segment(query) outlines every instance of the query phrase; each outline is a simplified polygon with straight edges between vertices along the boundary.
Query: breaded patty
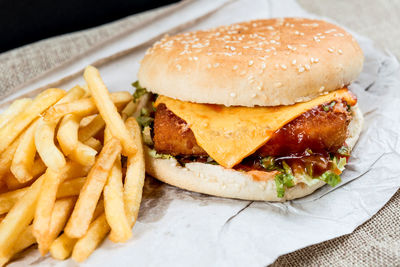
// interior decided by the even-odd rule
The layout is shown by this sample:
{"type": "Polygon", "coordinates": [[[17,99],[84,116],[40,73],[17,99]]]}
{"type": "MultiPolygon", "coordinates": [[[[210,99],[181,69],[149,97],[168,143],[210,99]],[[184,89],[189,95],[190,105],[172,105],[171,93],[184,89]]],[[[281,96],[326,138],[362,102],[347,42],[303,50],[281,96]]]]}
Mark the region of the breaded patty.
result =
{"type": "MultiPolygon", "coordinates": [[[[284,156],[302,153],[308,148],[315,152],[321,151],[336,152],[344,143],[347,137],[347,128],[351,118],[350,114],[347,110],[346,104],[341,102],[324,109],[322,105],[304,113],[277,131],[270,140],[254,154],[264,156],[284,156]]],[[[155,115],[154,126],[154,146],[157,152],[168,154],[187,156],[191,155],[196,156],[206,156],[207,154],[197,143],[193,133],[188,126],[185,121],[177,116],[166,107],[165,104],[160,104],[157,108],[155,115]]]]}

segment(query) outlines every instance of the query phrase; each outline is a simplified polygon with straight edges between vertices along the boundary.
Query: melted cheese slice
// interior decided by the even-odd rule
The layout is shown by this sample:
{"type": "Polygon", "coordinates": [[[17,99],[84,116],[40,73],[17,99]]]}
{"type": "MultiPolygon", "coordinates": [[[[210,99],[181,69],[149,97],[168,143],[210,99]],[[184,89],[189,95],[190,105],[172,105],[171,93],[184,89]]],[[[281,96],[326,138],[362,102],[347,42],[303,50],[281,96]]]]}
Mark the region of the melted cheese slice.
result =
{"type": "Polygon", "coordinates": [[[344,99],[349,105],[353,105],[357,102],[355,96],[345,88],[315,98],[310,101],[287,106],[265,107],[228,107],[220,105],[204,104],[185,102],[163,96],[159,96],[155,104],[156,105],[163,103],[176,115],[185,120],[189,127],[193,132],[199,146],[203,148],[208,154],[212,158],[221,165],[227,168],[231,168],[242,161],[246,157],[252,154],[270,139],[276,131],[303,113],[313,108],[322,104],[328,103],[336,99],[344,99]]]}

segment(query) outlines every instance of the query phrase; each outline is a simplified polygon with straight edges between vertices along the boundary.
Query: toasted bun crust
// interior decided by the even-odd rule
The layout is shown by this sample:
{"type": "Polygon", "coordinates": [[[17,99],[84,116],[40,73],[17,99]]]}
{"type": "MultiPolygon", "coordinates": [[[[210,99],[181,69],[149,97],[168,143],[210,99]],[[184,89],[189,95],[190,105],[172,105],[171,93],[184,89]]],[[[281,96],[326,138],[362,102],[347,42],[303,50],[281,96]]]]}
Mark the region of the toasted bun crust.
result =
{"type": "Polygon", "coordinates": [[[210,30],[191,32],[169,37],[165,37],[148,50],[141,64],[138,75],[140,84],[152,92],[184,101],[215,104],[247,106],[263,106],[286,105],[309,100],[323,93],[338,89],[352,82],[360,73],[363,63],[363,53],[354,38],[342,28],[324,21],[299,18],[256,20],[215,28],[210,30]]]}
{"type": "MultiPolygon", "coordinates": [[[[273,201],[282,201],[296,199],[310,194],[326,183],[319,181],[311,186],[300,184],[286,190],[284,198],[277,198],[276,188],[274,180],[262,181],[255,181],[251,175],[231,169],[226,169],[221,166],[202,163],[188,163],[182,168],[175,159],[155,159],[146,152],[146,171],[152,176],[168,184],[192,191],[216,196],[250,200],[273,201]]],[[[352,108],[353,118],[349,126],[349,136],[346,142],[352,150],[362,130],[363,118],[360,110],[356,106],[352,108]]]]}

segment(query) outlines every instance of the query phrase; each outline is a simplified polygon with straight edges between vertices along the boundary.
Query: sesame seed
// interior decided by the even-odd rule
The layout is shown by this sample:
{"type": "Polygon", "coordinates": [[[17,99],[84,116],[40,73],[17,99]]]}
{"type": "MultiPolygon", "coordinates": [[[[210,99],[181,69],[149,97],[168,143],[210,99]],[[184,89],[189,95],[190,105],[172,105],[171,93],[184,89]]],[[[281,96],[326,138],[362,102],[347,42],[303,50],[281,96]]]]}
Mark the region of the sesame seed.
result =
{"type": "Polygon", "coordinates": [[[278,82],[274,83],[274,86],[277,87],[281,87],[282,85],[282,83],[281,82],[278,82]]]}
{"type": "Polygon", "coordinates": [[[343,51],[340,49],[338,49],[338,53],[341,54],[343,54],[343,51]]]}
{"type": "Polygon", "coordinates": [[[198,59],[198,57],[193,57],[193,60],[197,61],[198,59]]]}
{"type": "Polygon", "coordinates": [[[254,94],[251,95],[252,98],[255,98],[256,96],[255,92],[254,94]]]}
{"type": "Polygon", "coordinates": [[[298,72],[301,73],[305,71],[304,67],[301,66],[298,68],[298,72]]]}
{"type": "Polygon", "coordinates": [[[314,58],[314,62],[317,63],[319,62],[319,58],[314,58]]]}
{"type": "Polygon", "coordinates": [[[236,48],[232,46],[229,48],[233,51],[237,50],[236,49],[236,48]]]}
{"type": "Polygon", "coordinates": [[[177,64],[176,67],[179,71],[182,69],[181,65],[177,64]]]}
{"type": "Polygon", "coordinates": [[[231,97],[236,97],[236,93],[233,92],[231,93],[230,94],[231,97]]]}
{"type": "Polygon", "coordinates": [[[250,60],[249,62],[249,66],[252,66],[254,62],[252,61],[254,60],[250,60]]]}
{"type": "Polygon", "coordinates": [[[261,91],[262,89],[262,87],[260,86],[255,87],[257,88],[257,90],[261,91]]]}
{"type": "Polygon", "coordinates": [[[281,68],[284,70],[288,69],[287,68],[287,66],[285,64],[281,64],[281,68]]]}
{"type": "Polygon", "coordinates": [[[324,91],[325,87],[323,86],[321,86],[319,90],[320,92],[324,91]]]}
{"type": "Polygon", "coordinates": [[[295,65],[296,64],[296,60],[295,58],[292,62],[292,65],[295,65]]]}
{"type": "Polygon", "coordinates": [[[266,64],[264,63],[262,63],[261,68],[264,69],[266,68],[266,64]]]}
{"type": "Polygon", "coordinates": [[[328,51],[331,53],[335,52],[334,51],[334,49],[330,48],[328,48],[328,51]]]}
{"type": "Polygon", "coordinates": [[[211,68],[211,64],[207,64],[207,68],[211,68]]]}
{"type": "Polygon", "coordinates": [[[238,68],[237,64],[236,66],[235,64],[233,67],[233,70],[237,70],[238,68]]]}
{"type": "Polygon", "coordinates": [[[305,65],[305,69],[310,70],[310,65],[306,64],[305,65]]]}

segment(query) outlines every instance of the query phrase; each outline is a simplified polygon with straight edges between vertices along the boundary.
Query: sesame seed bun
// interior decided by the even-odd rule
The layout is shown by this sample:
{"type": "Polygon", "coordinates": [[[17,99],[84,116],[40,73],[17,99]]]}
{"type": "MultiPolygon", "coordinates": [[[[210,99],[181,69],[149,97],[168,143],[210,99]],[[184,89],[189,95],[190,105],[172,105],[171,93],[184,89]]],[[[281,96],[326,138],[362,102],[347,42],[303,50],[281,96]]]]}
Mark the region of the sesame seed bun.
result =
{"type": "MultiPolygon", "coordinates": [[[[222,197],[250,200],[271,201],[281,201],[290,200],[306,196],[312,193],[317,189],[326,184],[320,180],[310,186],[300,183],[293,187],[287,189],[283,198],[278,198],[274,178],[267,181],[256,181],[247,173],[225,168],[221,166],[195,162],[186,164],[183,168],[175,159],[157,159],[150,156],[149,149],[145,146],[146,172],[152,176],[164,182],[177,187],[191,191],[222,197]]],[[[363,116],[357,105],[351,108],[353,116],[348,129],[349,133],[346,143],[351,150],[358,139],[362,129],[363,121],[363,116]]]]}
{"type": "Polygon", "coordinates": [[[353,81],[361,71],[363,63],[363,54],[355,39],[342,28],[324,21],[299,18],[256,20],[215,28],[210,30],[190,32],[170,37],[165,37],[148,50],[141,64],[138,76],[140,84],[152,92],[185,101],[216,104],[246,106],[263,106],[288,105],[309,100],[321,94],[344,87],[353,81]]]}

